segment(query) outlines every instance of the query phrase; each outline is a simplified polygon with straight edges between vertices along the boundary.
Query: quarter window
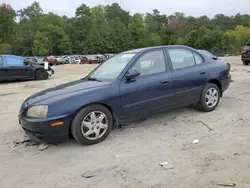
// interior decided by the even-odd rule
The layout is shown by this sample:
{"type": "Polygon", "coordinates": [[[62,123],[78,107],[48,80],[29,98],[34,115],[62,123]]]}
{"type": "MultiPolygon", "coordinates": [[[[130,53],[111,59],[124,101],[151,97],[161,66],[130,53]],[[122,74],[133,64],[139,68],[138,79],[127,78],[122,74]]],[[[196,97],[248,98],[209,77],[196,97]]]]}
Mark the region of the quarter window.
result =
{"type": "Polygon", "coordinates": [[[178,69],[193,66],[195,65],[195,61],[194,56],[192,52],[184,49],[168,49],[169,53],[172,63],[173,69],[178,69]]]}
{"type": "Polygon", "coordinates": [[[162,50],[157,50],[159,51],[153,51],[146,54],[141,57],[136,63],[133,68],[134,69],[138,70],[140,72],[140,76],[142,76],[154,74],[164,72],[166,71],[166,66],[165,61],[164,54],[162,50]]]}
{"type": "Polygon", "coordinates": [[[196,64],[200,64],[204,61],[203,60],[200,55],[199,55],[195,53],[194,52],[194,56],[195,58],[196,64]]]}

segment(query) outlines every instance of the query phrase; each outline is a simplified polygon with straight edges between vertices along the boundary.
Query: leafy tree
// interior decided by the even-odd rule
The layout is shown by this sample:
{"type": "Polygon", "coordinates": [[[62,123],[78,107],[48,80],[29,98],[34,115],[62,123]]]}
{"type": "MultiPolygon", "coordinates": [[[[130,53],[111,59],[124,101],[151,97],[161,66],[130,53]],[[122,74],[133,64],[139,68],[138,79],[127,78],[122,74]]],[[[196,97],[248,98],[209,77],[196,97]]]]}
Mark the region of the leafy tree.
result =
{"type": "Polygon", "coordinates": [[[52,51],[53,50],[48,48],[51,46],[51,40],[50,42],[49,38],[46,33],[42,33],[38,31],[35,37],[34,41],[33,50],[33,54],[37,56],[41,56],[49,54],[52,52],[52,51]]]}
{"type": "Polygon", "coordinates": [[[0,43],[0,54],[10,54],[12,50],[10,49],[12,48],[10,44],[6,43],[0,43]]]}
{"type": "Polygon", "coordinates": [[[24,56],[33,55],[48,55],[75,54],[98,53],[106,53],[110,52],[115,53],[134,48],[138,48],[147,46],[160,45],[184,44],[196,48],[206,49],[215,52],[236,54],[240,52],[243,45],[250,42],[250,15],[239,13],[233,16],[229,16],[222,14],[218,14],[211,18],[204,15],[199,17],[187,16],[180,11],[168,16],[159,12],[157,9],[153,9],[151,13],[139,14],[140,13],[131,14],[125,10],[117,3],[105,6],[99,5],[91,8],[82,3],[75,11],[75,17],[60,16],[54,13],[44,13],[38,1],[36,1],[26,7],[17,11],[13,10],[10,5],[4,4],[0,4],[0,53],[11,53],[24,56]]]}
{"type": "Polygon", "coordinates": [[[12,42],[13,36],[15,33],[15,20],[16,14],[15,12],[10,5],[4,4],[0,5],[0,40],[1,38],[4,43],[12,42]]]}

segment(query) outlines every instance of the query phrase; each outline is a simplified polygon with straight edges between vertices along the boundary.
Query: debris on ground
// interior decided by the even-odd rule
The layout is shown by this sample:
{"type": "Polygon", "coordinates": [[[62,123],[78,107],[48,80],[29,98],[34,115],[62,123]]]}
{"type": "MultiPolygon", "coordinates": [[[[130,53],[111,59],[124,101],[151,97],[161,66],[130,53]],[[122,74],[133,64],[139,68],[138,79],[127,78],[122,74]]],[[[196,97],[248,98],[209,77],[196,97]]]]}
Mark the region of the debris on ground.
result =
{"type": "Polygon", "coordinates": [[[39,149],[37,150],[42,151],[46,150],[49,146],[49,145],[44,143],[40,143],[39,148],[39,149]]]}
{"type": "Polygon", "coordinates": [[[107,168],[100,168],[96,170],[92,171],[88,171],[84,172],[81,176],[85,178],[91,178],[105,173],[113,170],[119,167],[117,166],[119,165],[115,165],[107,168]]]}
{"type": "Polygon", "coordinates": [[[125,128],[125,124],[120,124],[122,125],[118,125],[118,128],[121,130],[119,131],[123,131],[125,128]]]}
{"type": "Polygon", "coordinates": [[[168,163],[168,162],[164,162],[159,164],[164,170],[174,169],[174,166],[168,163]]]}
{"type": "Polygon", "coordinates": [[[21,144],[25,144],[25,147],[30,146],[39,145],[39,142],[35,141],[30,138],[24,138],[24,140],[22,141],[14,141],[14,143],[13,147],[17,147],[16,146],[21,144]]]}
{"type": "Polygon", "coordinates": [[[165,122],[161,122],[162,125],[166,126],[168,124],[165,122]]]}
{"type": "Polygon", "coordinates": [[[199,139],[196,139],[191,142],[194,144],[198,144],[199,143],[199,139]]]}
{"type": "Polygon", "coordinates": [[[207,125],[207,124],[202,121],[197,121],[199,122],[208,128],[209,132],[210,131],[214,130],[207,125]]]}
{"type": "Polygon", "coordinates": [[[211,182],[212,185],[215,185],[227,187],[234,187],[237,185],[234,183],[225,183],[215,182],[211,182]]]}
{"type": "Polygon", "coordinates": [[[14,92],[10,93],[8,93],[0,94],[0,96],[5,96],[17,94],[21,94],[20,93],[14,92]]]}

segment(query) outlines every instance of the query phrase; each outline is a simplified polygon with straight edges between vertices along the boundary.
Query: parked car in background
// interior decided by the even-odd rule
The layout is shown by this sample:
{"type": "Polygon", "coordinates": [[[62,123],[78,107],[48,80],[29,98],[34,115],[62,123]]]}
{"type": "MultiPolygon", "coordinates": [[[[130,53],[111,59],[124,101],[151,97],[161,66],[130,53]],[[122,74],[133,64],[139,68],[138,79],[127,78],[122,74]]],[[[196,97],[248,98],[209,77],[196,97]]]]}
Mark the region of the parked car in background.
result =
{"type": "Polygon", "coordinates": [[[63,58],[61,56],[57,56],[56,58],[57,62],[57,64],[63,64],[63,58]]]}
{"type": "Polygon", "coordinates": [[[51,66],[56,65],[58,63],[56,58],[53,56],[48,56],[50,57],[46,57],[42,60],[45,62],[48,62],[51,66]]]}
{"type": "MultiPolygon", "coordinates": [[[[48,70],[44,69],[44,66],[40,65],[35,62],[31,62],[30,60],[24,58],[24,57],[9,55],[0,55],[0,81],[22,80],[34,79],[39,80],[44,80],[48,79],[49,75],[48,70]]],[[[52,70],[51,74],[55,72],[53,71],[52,70]]]]}
{"type": "Polygon", "coordinates": [[[81,60],[79,56],[75,56],[74,59],[74,63],[76,64],[80,64],[81,60]]]}
{"type": "Polygon", "coordinates": [[[250,61],[250,44],[247,44],[242,50],[242,54],[241,58],[244,65],[249,65],[250,61]]]}
{"type": "Polygon", "coordinates": [[[89,62],[88,63],[89,59],[85,56],[82,56],[80,59],[80,64],[88,64],[89,62]]]}
{"type": "Polygon", "coordinates": [[[20,123],[26,133],[31,136],[49,143],[62,141],[68,138],[71,134],[79,143],[88,145],[97,143],[102,141],[107,137],[114,126],[127,123],[143,117],[149,116],[163,110],[169,110],[194,104],[201,110],[206,112],[210,112],[216,109],[224,92],[226,91],[230,84],[231,78],[229,65],[224,62],[214,60],[194,49],[184,46],[159,46],[127,51],[119,54],[109,59],[92,71],[89,75],[82,79],[55,87],[35,94],[26,99],[21,106],[19,115],[20,123]]]}
{"type": "Polygon", "coordinates": [[[25,57],[26,60],[29,60],[33,62],[37,62],[39,60],[35,57],[25,57]]]}

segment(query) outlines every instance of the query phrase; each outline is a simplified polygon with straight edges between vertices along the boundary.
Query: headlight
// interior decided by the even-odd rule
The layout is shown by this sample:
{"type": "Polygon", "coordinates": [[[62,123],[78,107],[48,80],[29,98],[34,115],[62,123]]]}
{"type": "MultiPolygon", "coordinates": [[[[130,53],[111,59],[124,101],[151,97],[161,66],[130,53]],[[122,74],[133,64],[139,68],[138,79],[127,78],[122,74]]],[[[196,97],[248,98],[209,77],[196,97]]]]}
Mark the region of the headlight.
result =
{"type": "Polygon", "coordinates": [[[42,105],[44,106],[38,106],[30,107],[27,112],[27,116],[29,117],[36,118],[46,118],[47,116],[48,110],[48,106],[42,105]]]}

